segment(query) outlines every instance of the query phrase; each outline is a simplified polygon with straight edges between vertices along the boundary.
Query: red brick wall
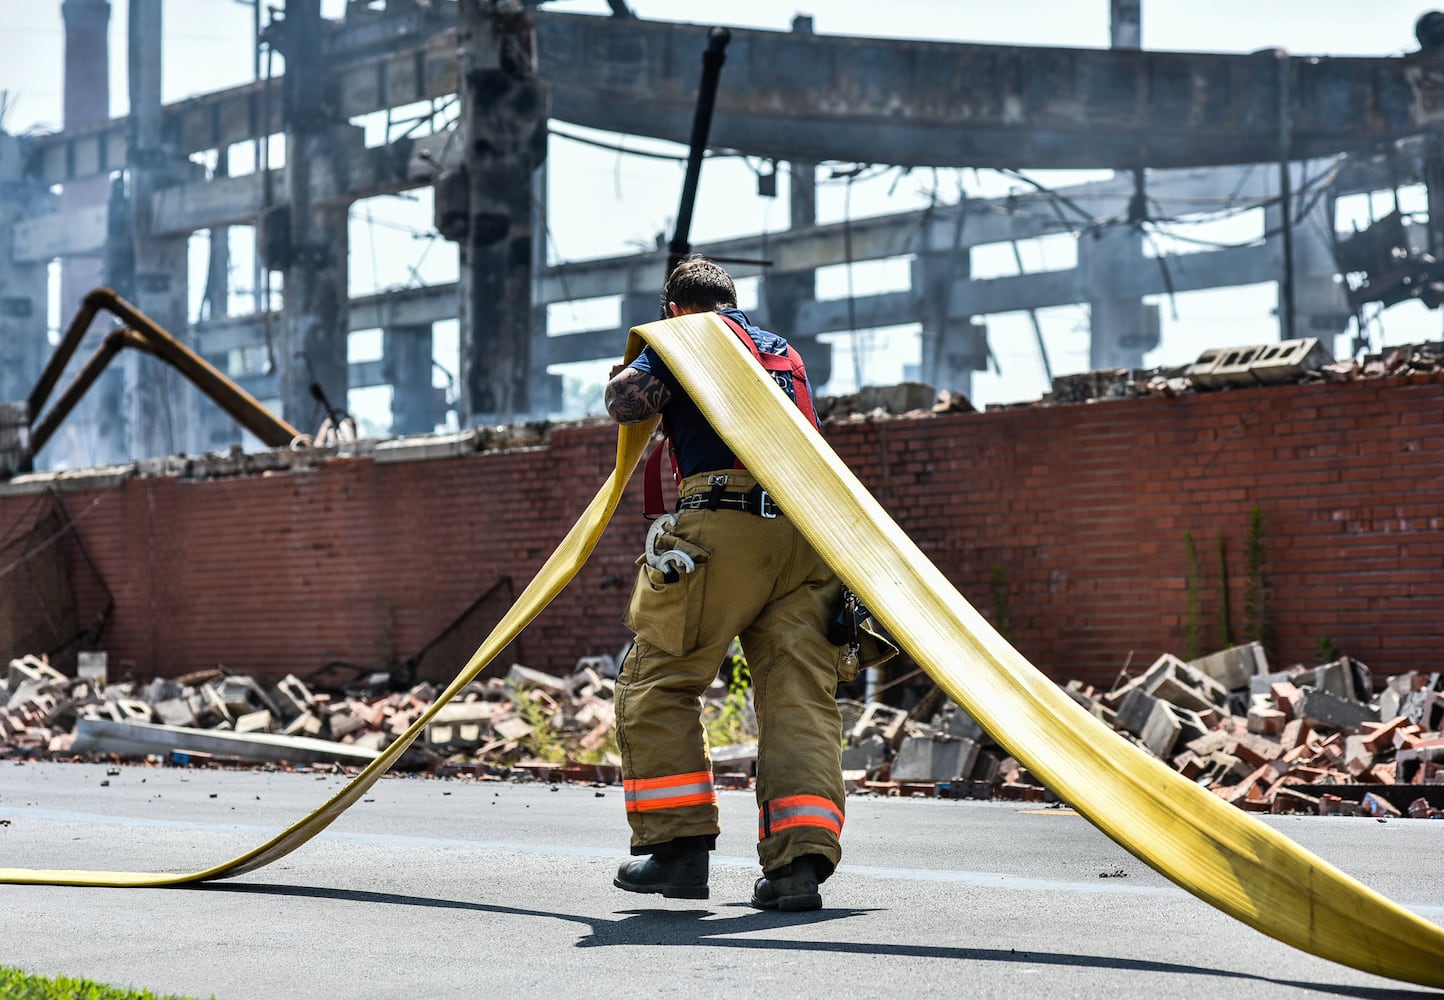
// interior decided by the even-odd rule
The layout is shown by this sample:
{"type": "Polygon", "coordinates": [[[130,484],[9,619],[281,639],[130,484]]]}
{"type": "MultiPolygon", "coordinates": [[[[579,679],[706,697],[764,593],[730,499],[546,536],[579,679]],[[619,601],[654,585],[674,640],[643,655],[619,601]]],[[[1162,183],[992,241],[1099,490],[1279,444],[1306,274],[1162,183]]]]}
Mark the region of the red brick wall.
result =
{"type": "MultiPolygon", "coordinates": [[[[996,622],[995,584],[1006,587],[1011,637],[1025,655],[1053,677],[1109,684],[1126,664],[1138,670],[1163,652],[1187,653],[1186,532],[1197,542],[1202,651],[1218,648],[1219,538],[1227,552],[1234,641],[1243,639],[1249,512],[1259,506],[1277,663],[1313,662],[1322,637],[1381,673],[1444,668],[1444,375],[1411,377],[831,425],[826,437],[890,512],[968,598],[996,622]]],[[[547,449],[412,462],[339,459],[313,470],[217,480],[132,478],[111,489],[68,492],[63,501],[117,605],[104,645],[139,676],[172,675],[216,664],[265,676],[308,672],[330,661],[379,666],[414,654],[503,575],[523,587],[611,470],[615,432],[603,425],[556,429],[547,449]]],[[[580,655],[616,652],[628,637],[618,622],[644,532],[637,479],[589,564],[520,639],[521,659],[538,668],[566,671],[580,655]]],[[[10,524],[34,504],[31,496],[0,496],[0,523],[10,524]]]]}

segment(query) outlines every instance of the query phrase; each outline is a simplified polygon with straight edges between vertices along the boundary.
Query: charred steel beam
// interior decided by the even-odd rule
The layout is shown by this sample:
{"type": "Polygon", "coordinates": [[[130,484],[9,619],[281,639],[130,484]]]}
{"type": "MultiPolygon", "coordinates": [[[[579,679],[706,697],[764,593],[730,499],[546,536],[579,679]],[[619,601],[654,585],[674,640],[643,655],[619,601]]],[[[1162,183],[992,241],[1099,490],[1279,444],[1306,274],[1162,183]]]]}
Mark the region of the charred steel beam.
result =
{"type": "MultiPolygon", "coordinates": [[[[1122,169],[1269,162],[1277,156],[1280,75],[1274,52],[1240,55],[978,45],[734,30],[728,56],[738,70],[716,105],[711,144],[778,159],[867,161],[912,165],[1122,169]]],[[[707,27],[632,19],[537,12],[540,76],[553,90],[553,117],[581,125],[686,143],[692,127],[695,53],[705,45],[707,27]]],[[[1381,58],[1290,57],[1291,149],[1298,159],[1373,148],[1444,125],[1444,56],[1416,54],[1381,58]]],[[[456,43],[449,13],[388,29],[393,49],[377,56],[353,41],[373,25],[333,27],[326,46],[327,76],[341,114],[348,118],[457,91],[456,43]]],[[[264,83],[199,96],[166,109],[166,133],[176,150],[189,153],[280,131],[279,100],[269,101],[271,121],[262,121],[264,83]]],[[[114,168],[125,161],[124,123],[118,120],[93,130],[38,138],[32,143],[29,174],[48,184],[114,168]]]]}
{"type": "MultiPolygon", "coordinates": [[[[736,30],[727,55],[737,71],[717,99],[712,144],[781,159],[840,159],[903,164],[1076,168],[1205,165],[1272,161],[1277,155],[1279,72],[1275,54],[1239,55],[1000,46],[873,39],[736,30]]],[[[537,17],[543,73],[553,88],[555,117],[580,124],[686,142],[692,110],[689,66],[708,29],[691,25],[555,14],[537,17]]],[[[1291,58],[1292,150],[1298,159],[1376,146],[1444,122],[1444,57],[1413,55],[1393,58],[1291,58]]]]}
{"type": "Polygon", "coordinates": [[[689,142],[689,153],[674,234],[669,245],[669,255],[665,277],[669,277],[675,268],[690,251],[690,229],[700,175],[700,168],[708,146],[708,138],[722,66],[725,62],[725,51],[731,36],[727,28],[710,28],[702,58],[703,71],[695,106],[689,142]]]}
{"type": "Polygon", "coordinates": [[[302,436],[295,428],[273,414],[243,389],[110,288],[98,288],[86,296],[29,397],[32,448],[37,453],[107,365],[126,346],[152,354],[176,369],[241,425],[271,447],[284,447],[302,436]],[[48,413],[43,411],[56,384],[99,312],[108,312],[126,324],[123,329],[111,332],[48,413]]]}

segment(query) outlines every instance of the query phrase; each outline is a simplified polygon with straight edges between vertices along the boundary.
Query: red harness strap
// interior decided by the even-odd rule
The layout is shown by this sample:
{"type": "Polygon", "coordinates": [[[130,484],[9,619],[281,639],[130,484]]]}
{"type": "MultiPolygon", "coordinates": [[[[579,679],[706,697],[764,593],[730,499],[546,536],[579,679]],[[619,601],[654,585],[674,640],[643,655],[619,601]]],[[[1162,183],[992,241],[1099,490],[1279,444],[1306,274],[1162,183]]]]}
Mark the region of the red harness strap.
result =
{"type": "Polygon", "coordinates": [[[764,369],[770,372],[791,372],[796,405],[815,427],[818,422],[808,388],[805,366],[800,354],[792,344],[787,347],[788,355],[762,354],[751,337],[739,323],[729,317],[718,315],[750,351],[753,356],[764,369]]]}
{"type": "MultiPolygon", "coordinates": [[[[794,346],[789,343],[786,355],[763,354],[743,327],[733,319],[719,314],[719,317],[747,348],[760,365],[768,372],[790,372],[796,405],[814,426],[819,424],[809,392],[805,367],[800,354],[794,346]]],[[[669,507],[664,496],[662,472],[662,460],[664,452],[670,457],[674,481],[680,485],[680,471],[672,446],[670,434],[664,422],[663,429],[664,437],[649,453],[644,466],[644,518],[652,520],[668,512],[669,507]]],[[[734,467],[742,468],[740,461],[734,463],[734,467]]]]}
{"type": "MultiPolygon", "coordinates": [[[[664,429],[663,439],[654,445],[645,462],[643,477],[644,489],[644,519],[653,520],[668,512],[669,507],[663,493],[662,460],[664,453],[671,455],[671,437],[664,429]]],[[[672,459],[674,479],[679,475],[674,454],[672,459]]]]}

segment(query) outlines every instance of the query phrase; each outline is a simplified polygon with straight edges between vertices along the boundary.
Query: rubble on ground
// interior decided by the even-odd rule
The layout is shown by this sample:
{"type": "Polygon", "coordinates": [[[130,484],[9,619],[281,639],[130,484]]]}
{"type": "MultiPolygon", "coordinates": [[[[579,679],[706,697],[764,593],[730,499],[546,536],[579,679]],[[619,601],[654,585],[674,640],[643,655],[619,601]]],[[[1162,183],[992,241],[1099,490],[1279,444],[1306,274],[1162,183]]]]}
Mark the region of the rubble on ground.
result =
{"type": "Polygon", "coordinates": [[[1191,364],[1143,369],[1105,369],[1054,377],[1050,390],[1038,401],[987,404],[987,411],[1093,403],[1152,396],[1171,398],[1196,393],[1294,383],[1343,382],[1437,371],[1444,367],[1444,342],[1400,345],[1354,359],[1336,361],[1317,338],[1302,338],[1270,344],[1209,349],[1191,364]]]}
{"type": "MultiPolygon", "coordinates": [[[[1259,643],[1249,643],[1189,661],[1165,653],[1135,677],[1125,675],[1107,692],[1074,681],[1063,687],[1076,702],[1123,737],[1226,801],[1250,812],[1444,819],[1444,673],[1407,673],[1390,678],[1377,693],[1368,667],[1346,655],[1320,666],[1272,670],[1259,643]]],[[[107,683],[95,675],[70,678],[35,656],[12,660],[0,686],[0,756],[60,759],[143,759],[170,764],[365,763],[408,729],[440,693],[428,682],[397,691],[386,674],[359,674],[334,691],[289,675],[269,687],[218,668],[167,681],[107,683]],[[167,740],[163,751],[136,752],[140,734],[167,740]],[[221,750],[201,749],[201,736],[234,733],[221,750]]],[[[565,678],[513,664],[505,675],[471,682],[437,712],[399,766],[435,774],[603,782],[621,780],[614,736],[614,657],[588,656],[565,678]]],[[[935,687],[907,710],[872,701],[839,700],[844,722],[843,770],[848,793],[1055,802],[1056,797],[935,687]]],[[[756,723],[745,692],[731,691],[719,680],[704,699],[716,784],[725,788],[749,788],[756,768],[756,723]]]]}
{"type": "MultiPolygon", "coordinates": [[[[94,677],[70,678],[35,655],[10,661],[8,675],[0,678],[0,755],[56,759],[111,759],[160,758],[163,764],[243,764],[282,760],[307,764],[327,759],[319,747],[336,747],[330,759],[342,764],[366,763],[404,733],[436,699],[440,689],[426,681],[397,692],[388,674],[361,674],[337,690],[324,690],[290,674],[267,688],[251,677],[213,668],[175,679],[108,684],[94,677]],[[217,752],[205,738],[222,733],[238,736],[217,752]],[[148,739],[164,748],[145,753],[133,749],[148,739]]],[[[399,765],[409,769],[476,773],[478,769],[548,771],[553,763],[602,779],[620,771],[612,739],[614,721],[611,694],[615,670],[610,657],[587,657],[567,679],[513,664],[505,676],[473,681],[438,711],[399,765]]]]}
{"type": "MultiPolygon", "coordinates": [[[[1165,653],[1138,676],[1124,679],[1106,693],[1074,681],[1064,689],[1077,702],[1120,735],[1226,801],[1249,812],[1444,819],[1444,674],[1412,672],[1392,677],[1376,696],[1368,667],[1346,656],[1319,666],[1272,671],[1259,643],[1250,643],[1189,662],[1165,653]]],[[[865,711],[853,729],[844,764],[851,787],[884,794],[1056,801],[1055,797],[950,702],[924,723],[917,713],[865,711]]]]}

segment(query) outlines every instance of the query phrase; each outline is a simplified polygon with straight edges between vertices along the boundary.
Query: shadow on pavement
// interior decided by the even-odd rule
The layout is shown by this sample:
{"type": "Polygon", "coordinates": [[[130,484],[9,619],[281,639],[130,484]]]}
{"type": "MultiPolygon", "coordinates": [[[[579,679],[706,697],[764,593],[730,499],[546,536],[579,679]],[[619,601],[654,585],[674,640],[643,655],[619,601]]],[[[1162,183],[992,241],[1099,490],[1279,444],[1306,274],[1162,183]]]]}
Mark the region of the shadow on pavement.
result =
{"type": "Polygon", "coordinates": [[[589,927],[591,933],[577,941],[577,947],[640,946],[709,946],[752,950],[807,951],[899,957],[1104,969],[1155,974],[1170,974],[1253,981],[1336,996],[1380,1000],[1408,996],[1439,996],[1428,989],[1379,988],[1277,979],[1237,971],[1110,956],[978,948],[841,941],[808,941],[729,937],[738,934],[823,923],[878,912],[870,909],[830,908],[800,914],[756,910],[744,903],[732,903],[716,908],[618,910],[619,920],[469,901],[360,890],[259,883],[210,883],[181,887],[185,891],[253,893],[393,905],[457,909],[472,912],[566,920],[589,927]],[[742,910],[737,915],[718,916],[718,909],[742,910]]]}

